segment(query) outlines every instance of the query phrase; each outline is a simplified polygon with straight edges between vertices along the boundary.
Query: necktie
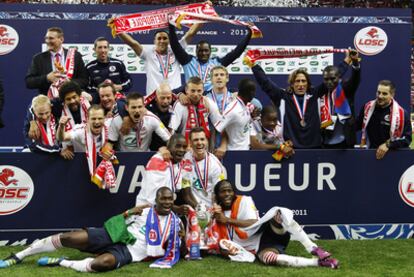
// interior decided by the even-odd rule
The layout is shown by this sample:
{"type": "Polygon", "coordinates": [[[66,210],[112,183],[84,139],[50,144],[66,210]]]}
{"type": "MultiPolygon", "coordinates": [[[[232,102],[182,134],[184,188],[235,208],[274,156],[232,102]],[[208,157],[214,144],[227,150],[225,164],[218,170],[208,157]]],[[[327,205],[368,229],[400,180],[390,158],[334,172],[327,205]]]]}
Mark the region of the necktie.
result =
{"type": "Polygon", "coordinates": [[[54,66],[55,64],[55,69],[58,71],[63,73],[64,71],[64,69],[61,63],[60,56],[62,56],[58,53],[55,54],[54,66]]]}

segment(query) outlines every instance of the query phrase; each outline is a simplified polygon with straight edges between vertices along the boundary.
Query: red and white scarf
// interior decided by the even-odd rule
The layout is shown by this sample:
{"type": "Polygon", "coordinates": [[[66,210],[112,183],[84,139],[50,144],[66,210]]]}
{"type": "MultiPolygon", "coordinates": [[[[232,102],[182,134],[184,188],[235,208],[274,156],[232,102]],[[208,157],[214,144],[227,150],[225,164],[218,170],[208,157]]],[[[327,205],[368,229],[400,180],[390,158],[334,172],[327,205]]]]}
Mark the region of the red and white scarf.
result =
{"type": "Polygon", "coordinates": [[[207,138],[210,138],[210,132],[209,128],[208,123],[205,119],[208,113],[208,109],[207,108],[204,104],[204,98],[202,97],[199,102],[196,109],[195,105],[191,105],[191,104],[187,106],[188,112],[188,116],[186,124],[185,135],[186,140],[189,141],[189,134],[192,128],[197,127],[201,127],[203,128],[207,138]]]}
{"type": "MultiPolygon", "coordinates": [[[[90,106],[90,103],[85,99],[81,95],[80,100],[80,105],[81,123],[85,125],[88,119],[88,110],[90,106]]],[[[72,113],[66,104],[63,106],[62,115],[69,117],[70,119],[66,125],[65,130],[67,132],[73,129],[75,124],[75,122],[72,113]]]]}
{"type": "Polygon", "coordinates": [[[115,18],[113,22],[107,25],[111,28],[112,34],[114,37],[118,34],[123,33],[132,33],[140,31],[149,30],[168,28],[168,15],[173,14],[177,11],[181,11],[190,12],[197,14],[207,14],[213,16],[218,16],[213,7],[206,3],[196,3],[194,4],[178,6],[155,10],[146,11],[141,13],[131,14],[122,16],[115,18]]]}
{"type": "Polygon", "coordinates": [[[252,67],[256,61],[260,60],[269,59],[294,58],[296,57],[311,56],[324,54],[331,53],[344,53],[349,49],[329,49],[331,48],[325,49],[298,49],[290,48],[288,49],[252,49],[247,51],[246,55],[243,60],[246,64],[252,67]]]}
{"type": "MultiPolygon", "coordinates": [[[[391,104],[390,113],[390,135],[391,141],[401,137],[404,129],[404,109],[399,105],[395,99],[393,99],[391,104]]],[[[361,146],[365,146],[367,142],[366,133],[366,129],[368,125],[376,106],[376,100],[373,100],[365,104],[364,109],[364,116],[362,124],[362,131],[361,146]]]]}
{"type": "Polygon", "coordinates": [[[72,78],[74,73],[75,61],[75,56],[76,48],[70,48],[68,51],[65,64],[65,73],[61,73],[66,75],[53,83],[52,83],[48,91],[48,92],[47,96],[51,99],[60,97],[59,96],[59,89],[62,84],[67,80],[72,78]]]}
{"type": "MultiPolygon", "coordinates": [[[[89,171],[91,178],[91,182],[95,183],[99,188],[104,189],[109,189],[115,187],[116,181],[116,177],[114,169],[111,161],[102,160],[100,164],[97,167],[97,153],[100,149],[97,149],[97,140],[99,136],[94,136],[87,125],[85,125],[85,148],[89,171]]],[[[108,130],[105,125],[102,129],[100,136],[102,140],[102,146],[104,146],[108,140],[108,130]]]]}
{"type": "Polygon", "coordinates": [[[41,135],[41,142],[45,145],[52,146],[56,145],[56,122],[55,117],[51,114],[50,118],[49,119],[46,123],[46,129],[43,124],[43,123],[38,120],[36,120],[36,122],[40,131],[41,135]]]}

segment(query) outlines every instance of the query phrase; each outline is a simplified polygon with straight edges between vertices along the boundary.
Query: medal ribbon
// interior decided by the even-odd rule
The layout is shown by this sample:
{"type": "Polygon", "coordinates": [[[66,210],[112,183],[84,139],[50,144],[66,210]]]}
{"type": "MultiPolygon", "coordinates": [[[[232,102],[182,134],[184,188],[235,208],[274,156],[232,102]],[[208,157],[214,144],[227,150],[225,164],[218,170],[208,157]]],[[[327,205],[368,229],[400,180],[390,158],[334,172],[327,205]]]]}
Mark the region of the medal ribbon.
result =
{"type": "Polygon", "coordinates": [[[204,161],[204,165],[203,176],[201,175],[201,171],[199,167],[197,162],[193,156],[193,163],[196,170],[197,177],[200,181],[202,186],[205,191],[206,192],[207,192],[208,182],[208,176],[209,158],[209,154],[207,151],[204,161]],[[204,175],[204,179],[203,177],[204,175]]]}
{"type": "Polygon", "coordinates": [[[304,117],[306,112],[308,99],[306,92],[304,96],[302,108],[300,106],[295,94],[293,92],[292,97],[292,98],[298,113],[301,120],[302,121],[304,121],[304,117]]]}
{"type": "Polygon", "coordinates": [[[170,174],[172,185],[172,189],[174,193],[176,190],[176,186],[179,180],[179,178],[181,174],[181,165],[182,164],[178,163],[178,171],[177,176],[175,176],[174,169],[174,165],[171,161],[169,162],[170,174]]]}
{"type": "Polygon", "coordinates": [[[227,93],[229,92],[225,92],[224,91],[223,96],[221,103],[221,106],[218,102],[218,99],[215,92],[213,91],[215,90],[210,91],[212,92],[212,97],[215,102],[219,108],[220,113],[223,113],[227,105],[227,93]]]}
{"type": "Polygon", "coordinates": [[[171,55],[170,51],[167,51],[166,60],[164,64],[163,59],[161,55],[156,52],[156,55],[160,65],[160,67],[162,71],[164,79],[168,79],[169,70],[170,62],[170,55],[171,55]]]}
{"type": "Polygon", "coordinates": [[[207,78],[210,71],[210,65],[207,65],[203,75],[202,67],[198,62],[198,73],[201,80],[202,78],[203,83],[205,83],[207,78]]]}

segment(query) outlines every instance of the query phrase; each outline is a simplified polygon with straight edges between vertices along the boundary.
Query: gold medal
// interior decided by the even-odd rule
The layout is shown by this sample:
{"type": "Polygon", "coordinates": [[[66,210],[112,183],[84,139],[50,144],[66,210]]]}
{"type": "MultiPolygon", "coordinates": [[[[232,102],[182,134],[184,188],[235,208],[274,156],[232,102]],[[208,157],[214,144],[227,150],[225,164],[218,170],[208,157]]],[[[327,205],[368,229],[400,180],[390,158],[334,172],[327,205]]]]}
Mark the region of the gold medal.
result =
{"type": "Polygon", "coordinates": [[[304,119],[301,119],[300,124],[302,127],[306,127],[306,123],[304,119]]]}

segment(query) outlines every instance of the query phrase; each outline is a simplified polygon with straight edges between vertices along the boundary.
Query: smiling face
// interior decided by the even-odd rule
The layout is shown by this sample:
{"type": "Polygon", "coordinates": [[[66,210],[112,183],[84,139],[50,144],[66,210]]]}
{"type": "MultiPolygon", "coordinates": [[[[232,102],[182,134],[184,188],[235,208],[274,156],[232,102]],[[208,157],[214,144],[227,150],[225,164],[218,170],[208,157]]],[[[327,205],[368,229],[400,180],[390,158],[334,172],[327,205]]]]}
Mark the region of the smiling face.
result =
{"type": "Polygon", "coordinates": [[[112,87],[110,86],[105,87],[99,88],[99,92],[100,102],[101,106],[107,111],[111,111],[116,102],[115,99],[115,94],[112,87]]]}
{"type": "Polygon", "coordinates": [[[161,112],[165,112],[169,111],[171,103],[172,103],[172,92],[168,84],[162,84],[156,93],[156,101],[155,99],[158,108],[161,112]]]}
{"type": "Polygon", "coordinates": [[[194,155],[197,160],[200,160],[204,158],[206,154],[207,145],[208,143],[207,138],[204,132],[195,132],[190,134],[190,144],[194,155]]]}
{"type": "Polygon", "coordinates": [[[97,135],[101,134],[102,130],[103,126],[104,128],[105,119],[104,110],[102,109],[92,109],[89,111],[88,124],[88,125],[93,135],[97,135]]]}
{"type": "Polygon", "coordinates": [[[64,98],[64,104],[68,107],[71,112],[76,112],[79,110],[80,104],[80,96],[74,91],[66,94],[64,98]]]}
{"type": "Polygon", "coordinates": [[[169,150],[172,156],[173,161],[176,163],[177,163],[181,162],[186,152],[187,147],[187,143],[184,137],[179,137],[175,139],[175,141],[168,146],[168,150],[169,150]]]}
{"type": "Polygon", "coordinates": [[[34,107],[33,108],[36,117],[41,123],[46,124],[49,119],[50,119],[51,115],[51,105],[47,103],[43,104],[40,104],[34,107]]]}
{"type": "Polygon", "coordinates": [[[155,202],[156,204],[155,208],[158,214],[161,215],[166,215],[170,214],[172,208],[174,203],[174,196],[171,190],[165,187],[163,187],[157,191],[156,196],[155,202]]]}
{"type": "Polygon", "coordinates": [[[275,112],[270,112],[261,117],[261,122],[263,127],[268,130],[273,130],[276,128],[277,124],[277,113],[275,112]]]}
{"type": "Polygon", "coordinates": [[[169,38],[167,33],[165,32],[159,32],[155,35],[154,40],[155,49],[158,53],[163,54],[167,53],[169,42],[169,38]]]}
{"type": "Polygon", "coordinates": [[[94,48],[95,53],[97,57],[98,61],[103,62],[108,62],[109,44],[109,42],[104,40],[100,41],[98,41],[97,40],[96,45],[94,48]]]}
{"type": "Polygon", "coordinates": [[[224,210],[230,210],[233,202],[234,201],[236,196],[235,195],[234,191],[230,183],[226,181],[224,181],[224,182],[220,184],[220,186],[218,190],[218,194],[216,195],[219,206],[220,204],[224,210]]]}
{"type": "Polygon", "coordinates": [[[386,107],[391,104],[392,98],[393,100],[394,95],[391,91],[391,87],[390,86],[378,85],[377,92],[377,100],[376,104],[380,107],[386,107]]]}
{"type": "Polygon", "coordinates": [[[140,99],[130,99],[128,100],[128,104],[126,105],[126,109],[128,112],[131,119],[134,123],[138,123],[142,119],[146,112],[146,109],[143,102],[143,98],[138,98],[140,99]]]}
{"type": "Polygon", "coordinates": [[[45,42],[49,51],[58,52],[60,49],[63,43],[64,39],[62,35],[55,31],[47,31],[46,35],[45,36],[45,42]]]}

